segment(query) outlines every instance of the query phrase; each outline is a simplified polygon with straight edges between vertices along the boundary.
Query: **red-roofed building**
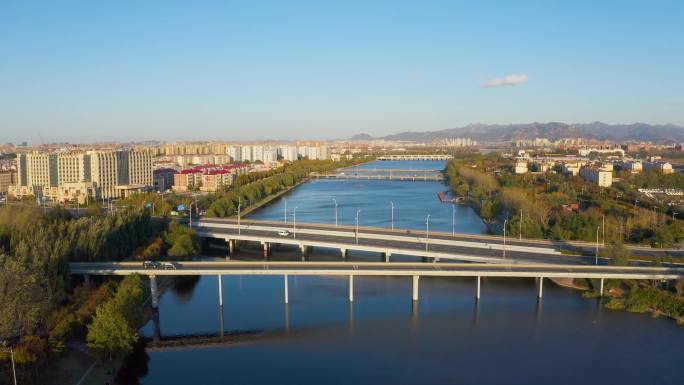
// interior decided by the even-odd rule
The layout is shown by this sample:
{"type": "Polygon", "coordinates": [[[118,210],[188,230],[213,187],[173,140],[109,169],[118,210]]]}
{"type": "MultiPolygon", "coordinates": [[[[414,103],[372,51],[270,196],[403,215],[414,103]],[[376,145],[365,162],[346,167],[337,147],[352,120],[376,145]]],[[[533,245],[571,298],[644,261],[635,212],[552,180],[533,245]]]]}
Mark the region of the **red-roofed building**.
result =
{"type": "Polygon", "coordinates": [[[215,192],[222,188],[230,185],[237,176],[247,172],[247,167],[243,165],[232,164],[230,165],[202,165],[182,170],[174,175],[174,181],[173,190],[181,192],[196,189],[209,192],[215,192]]]}

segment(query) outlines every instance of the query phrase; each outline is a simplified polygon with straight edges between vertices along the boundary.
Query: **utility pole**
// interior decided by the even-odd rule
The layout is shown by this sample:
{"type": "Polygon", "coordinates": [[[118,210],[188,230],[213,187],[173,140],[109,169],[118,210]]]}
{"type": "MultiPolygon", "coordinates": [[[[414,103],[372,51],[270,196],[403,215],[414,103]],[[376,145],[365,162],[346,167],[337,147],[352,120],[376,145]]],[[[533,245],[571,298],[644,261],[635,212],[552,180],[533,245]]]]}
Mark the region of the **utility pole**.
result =
{"type": "Polygon", "coordinates": [[[293,210],[293,238],[296,239],[296,211],[298,207],[299,206],[295,206],[293,210]]]}

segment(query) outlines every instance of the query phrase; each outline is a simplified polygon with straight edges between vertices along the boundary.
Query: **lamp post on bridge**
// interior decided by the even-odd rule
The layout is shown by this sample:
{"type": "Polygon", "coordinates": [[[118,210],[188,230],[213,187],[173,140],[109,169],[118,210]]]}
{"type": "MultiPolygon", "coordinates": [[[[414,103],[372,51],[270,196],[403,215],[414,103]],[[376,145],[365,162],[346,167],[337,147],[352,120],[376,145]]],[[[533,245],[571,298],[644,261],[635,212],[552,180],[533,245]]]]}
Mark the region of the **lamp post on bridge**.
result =
{"type": "Polygon", "coordinates": [[[336,198],[333,197],[332,199],[334,203],[335,213],[335,227],[338,227],[338,203],[336,199],[336,198]]]}
{"type": "Polygon", "coordinates": [[[241,214],[241,203],[239,199],[238,208],[238,233],[240,236],[241,232],[240,218],[241,214]]]}
{"type": "Polygon", "coordinates": [[[505,219],[504,221],[503,228],[503,259],[507,258],[506,257],[506,227],[508,220],[509,219],[505,219]]]}
{"type": "Polygon", "coordinates": [[[296,239],[296,211],[298,207],[299,206],[295,206],[293,210],[293,239],[296,239]]]}
{"type": "Polygon", "coordinates": [[[452,202],[452,236],[455,236],[455,203],[452,202]]]}
{"type": "Polygon", "coordinates": [[[395,206],[393,201],[390,201],[391,209],[391,230],[394,230],[394,210],[395,206]]]}
{"type": "Polygon", "coordinates": [[[595,261],[595,265],[598,265],[598,261],[599,243],[599,232],[600,228],[601,227],[597,226],[596,237],[596,246],[595,261]]]}
{"type": "Polygon", "coordinates": [[[429,249],[429,224],[430,214],[427,214],[426,219],[426,251],[430,250],[429,249]]]}
{"type": "Polygon", "coordinates": [[[287,224],[287,198],[283,198],[284,204],[284,223],[287,224]]]}
{"type": "Polygon", "coordinates": [[[356,244],[358,244],[359,226],[359,213],[362,211],[359,209],[357,209],[356,214],[356,225],[355,238],[356,244]]]}

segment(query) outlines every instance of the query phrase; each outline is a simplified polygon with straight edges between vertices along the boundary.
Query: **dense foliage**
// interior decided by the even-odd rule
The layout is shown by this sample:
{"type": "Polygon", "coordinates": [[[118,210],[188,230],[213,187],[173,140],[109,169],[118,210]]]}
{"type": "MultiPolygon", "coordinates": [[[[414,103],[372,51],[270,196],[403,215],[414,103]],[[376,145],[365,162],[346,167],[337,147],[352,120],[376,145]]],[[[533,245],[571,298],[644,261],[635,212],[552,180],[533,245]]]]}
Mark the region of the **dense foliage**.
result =
{"type": "Polygon", "coordinates": [[[87,341],[90,348],[99,353],[110,357],[114,354],[129,352],[138,338],[137,331],[143,324],[143,310],[144,296],[141,277],[137,275],[128,275],[121,281],[114,297],[98,306],[92,322],[88,327],[87,341]]]}
{"type": "Polygon", "coordinates": [[[5,207],[0,210],[0,310],[0,341],[11,341],[26,340],[36,346],[36,339],[45,343],[45,350],[59,351],[70,325],[83,323],[93,310],[85,305],[92,300],[106,298],[106,292],[93,292],[91,297],[78,290],[69,295],[68,261],[89,261],[118,260],[128,256],[137,248],[147,241],[158,229],[145,212],[132,210],[119,212],[108,216],[92,216],[75,219],[65,212],[58,210],[44,211],[34,207],[5,207]],[[56,314],[65,315],[76,310],[73,321],[63,321],[56,314]]]}
{"type": "Polygon", "coordinates": [[[549,172],[545,173],[517,175],[511,172],[512,161],[496,155],[486,155],[454,159],[448,162],[446,172],[450,184],[455,193],[466,198],[485,220],[502,222],[507,219],[507,234],[517,236],[522,232],[523,237],[568,240],[595,241],[598,235],[601,241],[621,243],[621,242],[646,243],[658,247],[670,246],[684,240],[684,226],[680,221],[673,219],[669,208],[648,206],[644,201],[637,205],[636,189],[644,187],[653,188],[684,188],[684,174],[661,175],[655,172],[627,175],[622,182],[608,189],[601,188],[578,177],[549,172]]]}

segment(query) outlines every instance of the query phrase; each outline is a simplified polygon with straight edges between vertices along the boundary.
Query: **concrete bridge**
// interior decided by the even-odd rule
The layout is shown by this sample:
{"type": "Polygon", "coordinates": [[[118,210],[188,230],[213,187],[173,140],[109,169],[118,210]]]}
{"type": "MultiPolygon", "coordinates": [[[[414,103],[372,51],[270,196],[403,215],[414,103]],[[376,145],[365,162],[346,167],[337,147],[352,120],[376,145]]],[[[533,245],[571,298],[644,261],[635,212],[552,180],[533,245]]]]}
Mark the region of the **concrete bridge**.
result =
{"type": "Polygon", "coordinates": [[[548,263],[586,263],[586,257],[565,255],[550,247],[512,243],[510,239],[505,243],[495,237],[478,239],[471,234],[459,236],[446,233],[405,230],[395,230],[367,227],[325,225],[319,224],[284,223],[248,220],[236,221],[228,219],[205,219],[195,227],[201,237],[226,240],[228,248],[228,258],[236,251],[239,241],[256,242],[262,244],[265,258],[270,257],[274,244],[289,245],[299,248],[303,259],[307,257],[313,247],[340,250],[341,258],[345,258],[350,250],[380,253],[388,263],[393,255],[423,257],[437,262],[441,259],[461,261],[489,263],[521,262],[548,263]],[[286,230],[288,235],[279,234],[286,230]]]}
{"type": "Polygon", "coordinates": [[[419,301],[419,282],[421,277],[472,277],[475,285],[475,300],[481,299],[481,277],[537,278],[538,298],[542,298],[544,278],[583,278],[599,280],[599,294],[603,295],[604,279],[621,279],[676,280],[684,277],[684,269],[678,268],[569,265],[534,264],[512,264],[434,263],[394,263],[388,264],[380,262],[242,262],[234,261],[212,262],[182,262],[175,262],[176,268],[169,270],[144,269],[141,262],[113,262],[69,263],[71,274],[88,276],[97,275],[119,275],[138,274],[150,276],[152,304],[154,308],[158,308],[158,293],[156,276],[203,275],[218,275],[218,294],[219,306],[223,306],[222,283],[222,276],[233,275],[267,275],[283,277],[283,288],[284,302],[288,304],[288,277],[293,275],[308,276],[348,276],[349,288],[349,301],[354,301],[354,278],[361,276],[399,276],[406,277],[412,281],[412,301],[419,301]]]}
{"type": "Polygon", "coordinates": [[[416,155],[386,155],[377,157],[376,159],[381,161],[400,160],[448,160],[454,157],[451,155],[441,154],[420,154],[416,155]]]}
{"type": "Polygon", "coordinates": [[[369,173],[364,175],[351,173],[327,173],[321,174],[317,173],[310,176],[321,179],[350,179],[373,180],[389,180],[412,181],[442,181],[446,178],[441,174],[428,174],[400,175],[387,174],[373,175],[369,173]]]}
{"type": "MultiPolygon", "coordinates": [[[[383,253],[398,254],[440,259],[439,253],[443,254],[442,258],[474,262],[489,262],[496,263],[503,259],[511,261],[546,263],[596,263],[596,252],[604,249],[605,245],[601,242],[569,241],[512,237],[504,237],[495,235],[432,231],[394,229],[379,227],[356,226],[297,222],[295,227],[293,222],[241,219],[241,232],[237,232],[238,222],[231,218],[202,218],[197,230],[205,237],[228,240],[232,239],[279,244],[288,244],[298,246],[315,246],[345,249],[342,253],[346,256],[346,250],[359,250],[383,253]],[[287,230],[291,233],[287,238],[277,235],[280,230],[287,230]],[[395,252],[383,250],[389,246],[399,246],[395,252]],[[423,253],[426,242],[433,253],[423,253]],[[311,236],[321,238],[313,240],[321,243],[307,243],[311,236]],[[573,254],[561,254],[561,250],[571,251],[573,254]],[[230,236],[234,234],[246,236],[244,237],[230,236]]],[[[634,257],[663,257],[668,255],[678,257],[684,255],[684,250],[669,248],[654,248],[638,245],[626,245],[634,257]]],[[[334,206],[330,213],[334,216],[334,206]]]]}

